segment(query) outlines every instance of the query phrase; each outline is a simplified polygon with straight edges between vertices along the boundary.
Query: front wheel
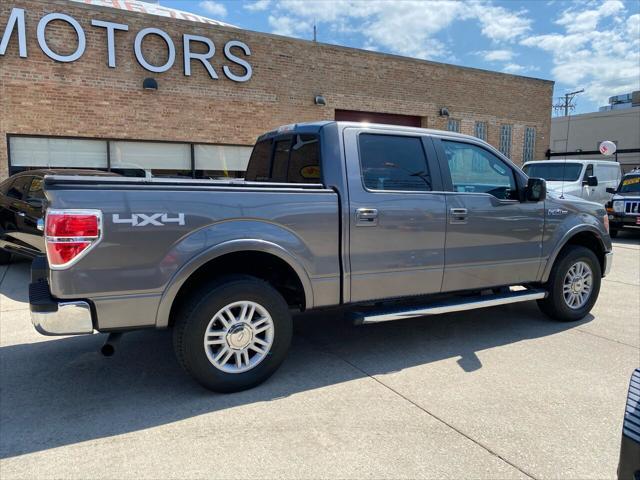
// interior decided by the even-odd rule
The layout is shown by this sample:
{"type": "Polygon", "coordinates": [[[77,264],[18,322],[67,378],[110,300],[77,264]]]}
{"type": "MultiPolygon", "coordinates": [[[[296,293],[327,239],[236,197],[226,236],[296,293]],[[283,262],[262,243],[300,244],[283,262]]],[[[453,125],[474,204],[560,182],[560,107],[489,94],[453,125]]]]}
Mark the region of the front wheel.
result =
{"type": "Polygon", "coordinates": [[[564,248],[554,263],[547,285],[548,296],[544,299],[538,301],[539,308],[548,316],[559,321],[575,321],[581,319],[589,313],[596,301],[599,293],[601,278],[601,269],[599,261],[593,251],[581,246],[571,245],[564,248]]]}
{"type": "Polygon", "coordinates": [[[611,228],[609,232],[610,237],[612,238],[616,238],[618,236],[619,230],[617,229],[611,228]]]}
{"type": "Polygon", "coordinates": [[[250,276],[234,275],[210,283],[187,300],[177,317],[174,329],[174,346],[177,357],[183,368],[200,384],[213,391],[226,393],[244,390],[260,384],[272,375],[284,360],[290,344],[292,335],[292,321],[288,306],[278,291],[262,280],[250,276]]]}

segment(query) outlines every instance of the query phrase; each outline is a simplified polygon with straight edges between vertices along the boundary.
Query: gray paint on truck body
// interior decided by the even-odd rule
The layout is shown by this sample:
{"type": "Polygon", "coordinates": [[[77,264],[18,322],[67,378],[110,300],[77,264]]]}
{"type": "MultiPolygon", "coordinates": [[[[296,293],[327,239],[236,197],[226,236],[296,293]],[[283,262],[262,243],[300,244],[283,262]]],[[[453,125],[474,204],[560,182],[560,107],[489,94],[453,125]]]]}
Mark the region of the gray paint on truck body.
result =
{"type": "MultiPolygon", "coordinates": [[[[484,193],[455,193],[439,138],[471,143],[492,152],[513,170],[519,189],[523,189],[528,177],[490,145],[469,136],[416,128],[336,122],[319,122],[294,126],[293,133],[313,133],[320,137],[322,185],[307,185],[198,180],[46,177],[45,188],[51,208],[99,208],[104,215],[104,235],[100,244],[68,270],[52,270],[49,275],[52,294],[59,299],[89,299],[95,307],[99,329],[123,329],[147,326],[167,327],[174,297],[192,273],[209,261],[230,252],[259,251],[274,255],[288,263],[301,280],[307,309],[341,304],[453,291],[546,281],[557,253],[575,232],[592,231],[607,253],[612,245],[603,225],[604,208],[591,202],[558,199],[551,194],[544,202],[505,201],[484,193]],[[432,175],[434,190],[427,192],[372,192],[365,190],[361,178],[357,135],[370,132],[421,137],[432,175]],[[139,226],[112,222],[113,213],[127,219],[136,214],[161,213],[173,218],[184,213],[184,226],[176,222],[139,226]],[[377,227],[362,227],[354,220],[357,208],[373,208],[379,211],[377,227]],[[469,220],[464,226],[450,223],[449,210],[463,205],[469,212],[469,220]],[[548,215],[549,209],[564,209],[565,215],[548,215]]],[[[277,137],[281,132],[273,130],[258,139],[277,137]]]]}

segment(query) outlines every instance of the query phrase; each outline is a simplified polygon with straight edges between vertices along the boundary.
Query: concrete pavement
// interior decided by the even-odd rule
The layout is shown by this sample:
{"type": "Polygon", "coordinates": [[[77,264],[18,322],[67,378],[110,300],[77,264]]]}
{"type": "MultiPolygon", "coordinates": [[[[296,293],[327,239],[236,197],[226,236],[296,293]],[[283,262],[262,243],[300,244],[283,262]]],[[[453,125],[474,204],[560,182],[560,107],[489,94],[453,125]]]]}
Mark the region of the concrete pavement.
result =
{"type": "Polygon", "coordinates": [[[355,328],[339,318],[318,314],[297,319],[293,347],[283,367],[265,385],[235,395],[216,395],[203,390],[183,374],[174,360],[169,332],[143,331],[126,334],[115,357],[105,359],[97,353],[104,336],[42,337],[31,328],[26,302],[27,262],[0,268],[0,478],[29,478],[529,478],[615,478],[622,417],[629,375],[640,363],[640,236],[622,232],[616,243],[613,271],[603,282],[600,300],[589,317],[577,323],[563,324],[547,320],[532,303],[355,328]]]}

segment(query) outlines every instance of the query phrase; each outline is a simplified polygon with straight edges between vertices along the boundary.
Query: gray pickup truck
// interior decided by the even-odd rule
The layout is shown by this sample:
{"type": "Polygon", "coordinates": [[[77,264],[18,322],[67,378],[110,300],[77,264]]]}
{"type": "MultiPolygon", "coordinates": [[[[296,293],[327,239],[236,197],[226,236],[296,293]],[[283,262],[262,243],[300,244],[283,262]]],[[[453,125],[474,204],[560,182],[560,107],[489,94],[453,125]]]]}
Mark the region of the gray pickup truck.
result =
{"type": "Polygon", "coordinates": [[[188,180],[53,176],[44,178],[47,209],[44,231],[47,256],[33,261],[30,305],[33,324],[42,334],[61,335],[110,332],[113,339],[123,331],[148,327],[173,329],[175,352],[184,369],[206,388],[225,393],[250,388],[267,379],[284,360],[292,334],[291,313],[332,307],[364,324],[536,300],[544,314],[561,321],[581,320],[597,300],[601,279],[610,270],[612,255],[606,212],[601,205],[580,200],[547,196],[544,180],[528,178],[518,167],[484,141],[455,133],[394,126],[335,122],[319,122],[284,126],[257,138],[244,180],[188,180]]]}

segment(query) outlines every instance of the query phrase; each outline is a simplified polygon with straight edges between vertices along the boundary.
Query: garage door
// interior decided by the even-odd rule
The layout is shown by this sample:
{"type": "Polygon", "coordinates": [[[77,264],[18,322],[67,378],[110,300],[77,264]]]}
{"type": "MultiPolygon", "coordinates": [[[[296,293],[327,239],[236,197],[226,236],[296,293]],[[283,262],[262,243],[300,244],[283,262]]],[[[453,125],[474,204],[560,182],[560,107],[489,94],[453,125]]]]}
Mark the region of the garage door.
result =
{"type": "Polygon", "coordinates": [[[421,127],[421,116],[415,116],[394,114],[371,112],[366,112],[346,110],[335,110],[335,121],[345,121],[362,122],[386,124],[407,126],[416,127],[421,127]]]}

